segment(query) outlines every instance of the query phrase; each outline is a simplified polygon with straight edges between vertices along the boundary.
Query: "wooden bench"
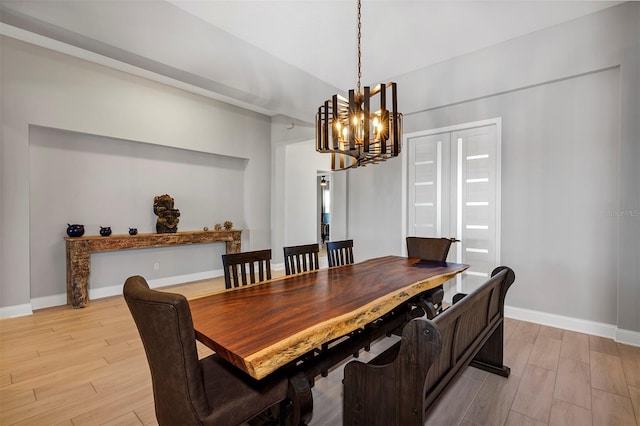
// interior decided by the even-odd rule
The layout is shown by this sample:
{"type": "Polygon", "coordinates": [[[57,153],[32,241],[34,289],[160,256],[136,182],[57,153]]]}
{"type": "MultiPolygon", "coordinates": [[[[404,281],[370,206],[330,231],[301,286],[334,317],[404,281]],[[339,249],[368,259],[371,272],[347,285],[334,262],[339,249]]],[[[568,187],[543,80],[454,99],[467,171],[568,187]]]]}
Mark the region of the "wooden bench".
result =
{"type": "Polygon", "coordinates": [[[469,364],[508,378],[510,369],[503,365],[504,302],[507,291],[516,278],[514,272],[509,267],[498,267],[492,273],[492,277],[476,290],[467,295],[456,295],[454,305],[432,320],[417,318],[410,321],[403,329],[401,340],[368,363],[353,360],[344,367],[343,425],[424,425],[427,411],[451,382],[455,380],[469,364]]]}

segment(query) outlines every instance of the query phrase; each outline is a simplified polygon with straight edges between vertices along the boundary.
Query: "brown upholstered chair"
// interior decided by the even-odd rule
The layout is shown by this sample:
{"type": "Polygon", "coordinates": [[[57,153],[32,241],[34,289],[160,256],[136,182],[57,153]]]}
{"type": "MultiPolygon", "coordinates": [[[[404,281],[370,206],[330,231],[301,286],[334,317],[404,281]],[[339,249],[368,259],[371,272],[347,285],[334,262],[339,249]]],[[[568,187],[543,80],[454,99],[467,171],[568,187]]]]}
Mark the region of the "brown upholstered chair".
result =
{"type": "MultiPolygon", "coordinates": [[[[446,261],[451,244],[456,239],[440,238],[414,237],[407,237],[406,240],[408,257],[442,262],[446,261]]],[[[442,284],[420,295],[419,299],[409,302],[418,304],[425,310],[428,319],[432,319],[437,315],[442,312],[443,308],[444,290],[442,284]]]]}
{"type": "Polygon", "coordinates": [[[229,254],[222,255],[225,281],[225,285],[227,289],[246,285],[271,279],[271,267],[270,263],[271,257],[271,249],[229,254]],[[258,267],[258,274],[256,277],[256,263],[258,267]],[[247,274],[249,277],[249,283],[247,280],[247,274]]]}
{"type": "Polygon", "coordinates": [[[247,375],[215,354],[198,360],[193,324],[187,299],[181,295],[151,290],[143,276],[133,276],[126,280],[123,291],[125,299],[136,324],[144,346],[151,372],[156,416],[159,425],[237,425],[260,415],[264,418],[269,410],[284,414],[286,410],[283,404],[287,404],[288,381],[283,377],[275,377],[258,381],[247,375]]]}
{"type": "Polygon", "coordinates": [[[328,266],[331,267],[345,265],[354,263],[353,252],[353,240],[345,240],[341,241],[335,241],[327,242],[327,248],[328,266]]]}
{"type": "Polygon", "coordinates": [[[318,258],[319,248],[318,244],[309,244],[307,245],[291,246],[283,248],[285,265],[285,273],[288,275],[319,269],[319,262],[318,258]]]}

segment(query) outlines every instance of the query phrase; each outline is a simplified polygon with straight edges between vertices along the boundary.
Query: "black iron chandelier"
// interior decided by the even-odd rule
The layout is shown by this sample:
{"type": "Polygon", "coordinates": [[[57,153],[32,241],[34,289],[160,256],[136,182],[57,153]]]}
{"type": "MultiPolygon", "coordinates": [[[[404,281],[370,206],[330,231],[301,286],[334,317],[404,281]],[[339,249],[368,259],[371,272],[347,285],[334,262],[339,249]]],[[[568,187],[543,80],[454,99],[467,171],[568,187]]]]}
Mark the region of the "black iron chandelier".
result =
{"type": "Polygon", "coordinates": [[[374,164],[399,155],[401,149],[402,127],[402,114],[398,112],[396,83],[379,84],[372,89],[366,85],[361,92],[361,0],[357,1],[358,8],[357,23],[358,69],[357,90],[349,90],[348,99],[338,94],[334,95],[320,106],[316,118],[316,151],[323,153],[331,153],[332,157],[331,167],[333,171],[374,164]]]}

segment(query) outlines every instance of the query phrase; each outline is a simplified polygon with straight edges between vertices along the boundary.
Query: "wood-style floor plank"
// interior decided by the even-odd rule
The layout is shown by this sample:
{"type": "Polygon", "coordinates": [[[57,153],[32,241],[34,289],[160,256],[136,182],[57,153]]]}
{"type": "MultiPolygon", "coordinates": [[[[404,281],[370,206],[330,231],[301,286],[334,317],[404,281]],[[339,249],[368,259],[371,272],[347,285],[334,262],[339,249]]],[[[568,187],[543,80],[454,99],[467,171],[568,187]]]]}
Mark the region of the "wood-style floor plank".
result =
{"type": "Polygon", "coordinates": [[[592,351],[604,353],[616,356],[619,356],[617,344],[613,340],[604,338],[599,336],[594,336],[590,335],[589,338],[590,350],[592,351]]]}
{"type": "Polygon", "coordinates": [[[630,399],[597,389],[593,389],[592,394],[593,425],[635,425],[635,420],[633,408],[630,399]]]}
{"type": "Polygon", "coordinates": [[[548,423],[552,401],[556,372],[533,365],[527,365],[513,403],[511,410],[544,423],[548,423]]]}
{"type": "Polygon", "coordinates": [[[628,397],[628,391],[624,371],[619,356],[617,356],[602,352],[591,351],[591,379],[593,388],[609,392],[626,397],[628,397]]]}
{"type": "Polygon", "coordinates": [[[549,423],[550,426],[576,425],[587,426],[592,426],[592,417],[591,410],[587,409],[562,401],[556,399],[553,400],[549,423]]]}
{"type": "Polygon", "coordinates": [[[513,332],[510,337],[514,339],[526,342],[532,344],[534,344],[537,338],[539,332],[541,328],[541,326],[537,324],[526,322],[518,322],[516,328],[513,332]]]}
{"type": "Polygon", "coordinates": [[[513,400],[520,384],[520,378],[517,376],[512,376],[508,379],[492,374],[488,374],[481,387],[476,397],[472,401],[467,411],[464,419],[474,424],[485,425],[500,425],[504,424],[509,414],[513,400]]]}
{"type": "Polygon", "coordinates": [[[619,354],[627,384],[630,386],[640,387],[640,348],[633,347],[625,345],[617,345],[619,354]]]}
{"type": "Polygon", "coordinates": [[[556,371],[558,362],[560,356],[561,340],[542,335],[538,335],[529,358],[528,363],[546,369],[556,371]]]}
{"type": "Polygon", "coordinates": [[[559,366],[557,374],[554,392],[554,398],[590,410],[591,408],[591,393],[590,370],[589,364],[577,360],[566,358],[560,358],[559,366]]]}
{"type": "Polygon", "coordinates": [[[453,383],[448,388],[438,400],[431,411],[427,416],[427,424],[442,425],[447,425],[458,424],[463,421],[466,412],[470,401],[474,400],[481,388],[483,382],[462,375],[453,383]]]}
{"type": "Polygon", "coordinates": [[[514,411],[511,411],[504,426],[544,426],[548,424],[519,413],[514,411]]]}
{"type": "Polygon", "coordinates": [[[565,330],[563,334],[561,353],[561,357],[577,360],[582,362],[589,363],[589,353],[590,349],[589,344],[589,337],[588,335],[571,331],[565,330]]]}
{"type": "Polygon", "coordinates": [[[636,418],[636,422],[639,426],[640,424],[640,388],[635,387],[633,386],[629,386],[629,391],[630,397],[635,414],[636,418]]]}
{"type": "MultiPolygon", "coordinates": [[[[22,425],[157,425],[149,368],[137,329],[121,296],[91,301],[86,309],[71,309],[65,306],[37,310],[32,316],[0,320],[0,422],[3,426],[22,425]]],[[[511,376],[507,379],[472,368],[467,369],[430,412],[428,424],[476,426],[529,425],[609,425],[640,426],[640,348],[617,344],[611,340],[506,318],[505,323],[505,364],[511,368],[511,376]]],[[[313,391],[315,410],[310,426],[333,426],[342,424],[342,387],[343,367],[352,357],[334,368],[326,378],[317,377],[313,391]]],[[[164,288],[191,297],[225,289],[223,278],[164,288]]],[[[362,352],[358,360],[366,362],[398,339],[394,337],[374,343],[370,352],[362,352]]],[[[213,351],[198,343],[199,357],[209,356],[213,351]]]]}

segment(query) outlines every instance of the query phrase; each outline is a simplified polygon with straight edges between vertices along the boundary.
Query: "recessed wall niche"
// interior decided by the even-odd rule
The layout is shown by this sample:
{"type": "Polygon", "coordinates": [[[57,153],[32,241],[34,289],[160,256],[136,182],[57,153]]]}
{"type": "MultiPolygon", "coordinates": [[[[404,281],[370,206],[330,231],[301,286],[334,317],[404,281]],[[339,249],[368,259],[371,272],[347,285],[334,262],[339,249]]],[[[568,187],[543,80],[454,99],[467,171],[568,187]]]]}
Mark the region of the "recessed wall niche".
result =
{"type": "MultiPolygon", "coordinates": [[[[244,204],[244,178],[247,160],[243,159],[152,144],[35,126],[29,126],[30,182],[30,251],[31,299],[66,294],[65,236],[67,223],[85,224],[85,235],[99,235],[100,226],[110,226],[114,234],[127,234],[129,227],[136,227],[139,233],[154,233],[156,217],[153,211],[153,196],[167,193],[174,197],[176,207],[181,211],[179,231],[199,230],[230,219],[238,229],[245,225],[244,204]]],[[[201,273],[221,269],[221,256],[225,251],[224,243],[117,251],[92,254],[89,290],[122,285],[127,277],[136,274],[155,279],[201,273]]]]}

